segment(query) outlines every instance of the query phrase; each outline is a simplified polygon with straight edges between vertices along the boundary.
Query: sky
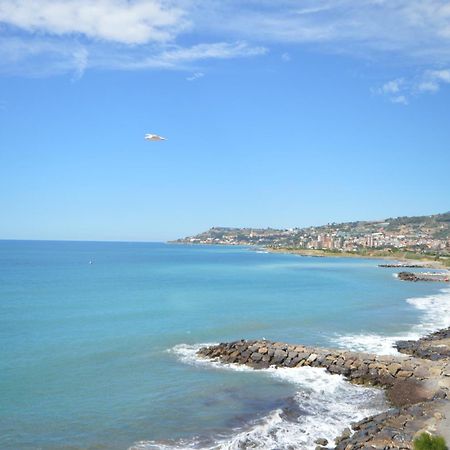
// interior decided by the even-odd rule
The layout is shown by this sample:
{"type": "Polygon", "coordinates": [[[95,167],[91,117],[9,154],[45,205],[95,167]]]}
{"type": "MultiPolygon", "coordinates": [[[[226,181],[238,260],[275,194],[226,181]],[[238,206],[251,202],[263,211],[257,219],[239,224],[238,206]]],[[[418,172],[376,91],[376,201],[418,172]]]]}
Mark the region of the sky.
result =
{"type": "Polygon", "coordinates": [[[290,227],[408,215],[424,215],[450,211],[450,1],[437,0],[53,0],[0,0],[0,239],[54,239],[162,241],[194,234],[213,226],[290,227]],[[168,138],[165,142],[145,142],[144,133],[156,133],[168,138]]]}

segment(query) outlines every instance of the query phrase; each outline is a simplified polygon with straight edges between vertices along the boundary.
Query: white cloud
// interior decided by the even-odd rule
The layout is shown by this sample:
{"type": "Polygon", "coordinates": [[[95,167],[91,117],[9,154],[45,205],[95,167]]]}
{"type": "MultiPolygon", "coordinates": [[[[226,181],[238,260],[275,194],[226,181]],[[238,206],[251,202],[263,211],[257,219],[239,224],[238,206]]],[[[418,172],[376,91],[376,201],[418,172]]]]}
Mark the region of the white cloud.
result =
{"type": "MultiPolygon", "coordinates": [[[[376,61],[393,60],[397,66],[429,68],[432,72],[437,63],[445,67],[450,64],[450,0],[276,0],[123,0],[0,0],[0,70],[20,72],[23,65],[39,72],[59,73],[70,69],[78,78],[86,70],[93,67],[120,69],[182,68],[191,71],[199,71],[202,67],[191,67],[190,63],[218,59],[263,55],[272,44],[299,45],[325,52],[343,53],[376,61]],[[22,43],[12,44],[13,39],[22,43]]],[[[421,78],[422,85],[414,84],[414,90],[422,92],[436,92],[443,83],[447,83],[444,74],[421,78]]],[[[407,83],[396,92],[384,93],[393,97],[407,88],[407,83]]],[[[286,61],[291,57],[286,52],[280,59],[286,61]]]]}
{"type": "MultiPolygon", "coordinates": [[[[27,40],[16,38],[0,40],[0,72],[12,75],[47,76],[71,72],[73,81],[79,79],[87,69],[143,70],[150,69],[183,70],[192,72],[201,62],[217,59],[226,59],[264,55],[268,50],[263,47],[250,45],[244,42],[220,42],[194,45],[189,47],[184,47],[176,45],[164,46],[135,46],[124,51],[123,46],[113,47],[102,45],[81,45],[77,42],[37,39],[27,40]]],[[[198,74],[202,71],[194,70],[198,74]]]]}
{"type": "Polygon", "coordinates": [[[437,92],[439,89],[439,84],[435,81],[428,80],[430,81],[425,81],[421,82],[418,86],[418,90],[421,92],[437,92]]]}
{"type": "Polygon", "coordinates": [[[74,64],[74,75],[73,79],[75,80],[80,79],[83,75],[88,65],[88,52],[85,48],[81,47],[83,48],[76,49],[73,54],[74,64]]]}
{"type": "Polygon", "coordinates": [[[200,72],[195,72],[190,76],[186,78],[186,80],[191,82],[199,79],[203,77],[204,77],[204,73],[200,72]]]}
{"type": "Polygon", "coordinates": [[[386,82],[381,88],[381,93],[388,94],[395,94],[399,92],[404,84],[404,79],[397,79],[386,82]]]}
{"type": "Polygon", "coordinates": [[[187,70],[191,69],[193,64],[212,59],[228,59],[263,55],[267,52],[266,48],[258,46],[251,46],[245,42],[240,41],[232,43],[226,42],[222,42],[203,44],[199,44],[188,47],[175,46],[165,49],[157,48],[152,50],[150,56],[146,56],[147,50],[137,49],[131,57],[120,55],[113,56],[112,60],[108,59],[100,59],[97,63],[97,67],[110,67],[127,70],[133,70],[157,68],[162,69],[180,69],[187,70]]]}
{"type": "Polygon", "coordinates": [[[373,93],[384,96],[390,100],[393,103],[408,105],[408,99],[404,92],[406,88],[406,83],[403,78],[399,78],[385,82],[380,88],[373,89],[373,93]]]}
{"type": "Polygon", "coordinates": [[[442,84],[450,84],[450,69],[442,69],[438,70],[428,70],[424,72],[416,78],[407,81],[403,78],[392,80],[385,83],[379,88],[374,90],[375,94],[384,95],[393,103],[408,104],[411,97],[415,97],[421,94],[438,92],[442,84]]]}
{"type": "Polygon", "coordinates": [[[406,105],[409,103],[407,97],[404,95],[399,95],[397,96],[391,97],[390,100],[393,103],[401,104],[406,105]]]}
{"type": "Polygon", "coordinates": [[[39,38],[31,39],[14,37],[12,38],[0,39],[0,72],[11,75],[42,76],[48,76],[63,73],[71,73],[73,80],[79,79],[83,74],[89,64],[89,52],[85,47],[75,42],[57,42],[39,38]]]}
{"type": "Polygon", "coordinates": [[[290,57],[289,53],[286,52],[281,55],[281,58],[283,62],[287,62],[291,61],[291,55],[290,57]]]}
{"type": "Polygon", "coordinates": [[[203,6],[196,9],[202,14],[195,17],[194,21],[197,27],[201,26],[205,30],[212,29],[234,34],[240,38],[256,39],[261,42],[292,43],[318,46],[327,51],[342,52],[368,57],[395,53],[410,61],[434,62],[436,58],[450,62],[450,5],[448,0],[301,0],[279,0],[275,2],[268,0],[249,0],[238,2],[214,2],[203,0],[197,0],[203,6]]]}
{"type": "Polygon", "coordinates": [[[450,84],[450,68],[445,70],[428,70],[424,73],[419,81],[415,87],[419,93],[434,93],[440,90],[442,84],[450,84]]]}
{"type": "Polygon", "coordinates": [[[161,42],[173,39],[180,30],[187,26],[183,9],[171,6],[163,6],[169,3],[158,0],[137,0],[133,1],[119,0],[11,0],[0,0],[0,23],[16,27],[29,32],[39,32],[54,35],[66,35],[79,34],[92,39],[98,39],[128,44],[141,44],[153,41],[161,42]]]}
{"type": "Polygon", "coordinates": [[[423,77],[423,81],[418,84],[418,90],[422,92],[437,92],[442,84],[450,84],[450,70],[429,70],[425,72],[423,77]]]}
{"type": "Polygon", "coordinates": [[[238,41],[239,42],[231,43],[223,42],[207,44],[199,44],[191,47],[175,49],[164,52],[159,56],[160,59],[169,63],[175,63],[195,61],[212,58],[217,59],[226,59],[245,56],[256,56],[265,54],[268,51],[263,47],[255,47],[249,46],[246,42],[238,41]]]}

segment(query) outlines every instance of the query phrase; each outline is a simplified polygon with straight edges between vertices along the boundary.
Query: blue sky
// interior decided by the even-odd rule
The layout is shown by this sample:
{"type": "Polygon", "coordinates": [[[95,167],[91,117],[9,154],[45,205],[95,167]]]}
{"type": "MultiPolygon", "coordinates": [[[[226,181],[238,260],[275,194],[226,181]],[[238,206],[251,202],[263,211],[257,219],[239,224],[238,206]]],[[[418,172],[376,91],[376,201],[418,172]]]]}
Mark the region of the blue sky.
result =
{"type": "Polygon", "coordinates": [[[450,3],[442,0],[227,1],[177,0],[170,1],[0,0],[0,239],[166,240],[198,232],[213,226],[285,227],[315,225],[330,222],[437,213],[450,210],[450,3]],[[168,137],[166,142],[146,142],[142,137],[150,131],[168,137]]]}

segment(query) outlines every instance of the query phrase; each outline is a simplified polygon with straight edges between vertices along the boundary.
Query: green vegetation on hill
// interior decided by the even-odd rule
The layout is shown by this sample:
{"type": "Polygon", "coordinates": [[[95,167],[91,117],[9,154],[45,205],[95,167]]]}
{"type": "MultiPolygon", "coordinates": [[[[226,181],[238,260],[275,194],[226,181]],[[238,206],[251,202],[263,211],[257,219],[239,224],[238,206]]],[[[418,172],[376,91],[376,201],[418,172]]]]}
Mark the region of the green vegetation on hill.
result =
{"type": "Polygon", "coordinates": [[[443,264],[447,264],[450,257],[450,211],[445,213],[427,216],[389,218],[382,221],[358,221],[343,223],[330,223],[326,225],[303,228],[277,229],[269,228],[242,228],[214,227],[207,231],[191,237],[177,240],[177,242],[200,244],[245,245],[254,245],[268,247],[274,249],[282,249],[326,252],[332,254],[364,256],[394,257],[412,259],[439,259],[443,264]]]}

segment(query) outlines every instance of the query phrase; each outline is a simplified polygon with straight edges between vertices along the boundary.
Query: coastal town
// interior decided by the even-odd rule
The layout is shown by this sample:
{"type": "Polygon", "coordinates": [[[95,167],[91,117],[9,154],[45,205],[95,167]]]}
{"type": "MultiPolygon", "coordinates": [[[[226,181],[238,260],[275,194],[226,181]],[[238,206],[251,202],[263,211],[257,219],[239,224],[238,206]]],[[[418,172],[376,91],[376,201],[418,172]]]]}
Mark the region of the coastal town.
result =
{"type": "Polygon", "coordinates": [[[450,256],[450,212],[428,216],[390,218],[378,221],[362,221],[342,223],[330,223],[326,225],[303,228],[275,229],[214,227],[203,233],[175,241],[181,243],[231,245],[253,245],[279,249],[288,248],[293,249],[320,250],[338,252],[352,252],[356,253],[369,250],[384,250],[388,252],[405,251],[429,255],[450,256]]]}

